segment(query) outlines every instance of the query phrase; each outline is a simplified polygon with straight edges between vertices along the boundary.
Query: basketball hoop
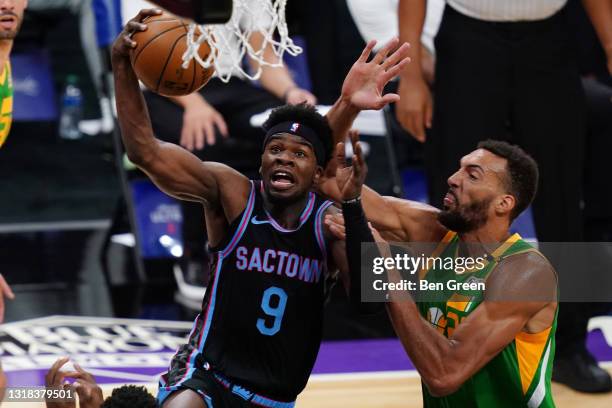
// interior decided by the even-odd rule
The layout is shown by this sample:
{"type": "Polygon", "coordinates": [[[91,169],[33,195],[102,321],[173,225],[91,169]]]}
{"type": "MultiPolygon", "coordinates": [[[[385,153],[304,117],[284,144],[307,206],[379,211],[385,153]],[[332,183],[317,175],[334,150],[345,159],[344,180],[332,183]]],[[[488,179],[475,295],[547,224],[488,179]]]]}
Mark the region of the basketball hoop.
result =
{"type": "Polygon", "coordinates": [[[285,15],[285,11],[287,0],[233,0],[233,11],[231,19],[225,24],[209,24],[201,25],[191,24],[187,36],[188,47],[183,57],[184,67],[188,66],[190,60],[194,59],[205,68],[214,66],[218,77],[224,82],[228,82],[233,74],[237,74],[253,80],[259,79],[264,66],[279,67],[283,65],[282,59],[285,52],[293,56],[299,55],[303,49],[296,45],[289,36],[285,15]],[[199,55],[198,50],[200,45],[207,41],[212,51],[204,61],[199,55]],[[255,31],[261,33],[263,40],[261,46],[253,47],[248,40],[255,31]],[[257,69],[253,72],[243,68],[243,58],[247,55],[256,63],[257,69]],[[266,60],[264,51],[268,46],[273,52],[275,57],[273,61],[266,60]]]}

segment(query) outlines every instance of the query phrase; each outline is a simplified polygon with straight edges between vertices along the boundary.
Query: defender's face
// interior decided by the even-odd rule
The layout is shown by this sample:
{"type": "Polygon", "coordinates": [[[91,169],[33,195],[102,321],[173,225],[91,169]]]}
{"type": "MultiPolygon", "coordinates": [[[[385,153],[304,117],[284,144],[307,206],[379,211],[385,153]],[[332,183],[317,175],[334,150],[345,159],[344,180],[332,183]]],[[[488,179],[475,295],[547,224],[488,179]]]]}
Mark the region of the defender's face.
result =
{"type": "Polygon", "coordinates": [[[440,221],[450,229],[460,232],[467,232],[475,229],[485,224],[494,211],[493,207],[496,198],[506,194],[504,179],[506,175],[506,160],[484,149],[479,149],[461,158],[460,169],[451,176],[448,180],[449,189],[443,201],[443,210],[440,214],[440,221]]]}
{"type": "Polygon", "coordinates": [[[282,133],[270,137],[262,155],[261,173],[264,187],[269,196],[274,199],[291,202],[296,200],[308,193],[323,171],[317,164],[315,153],[310,143],[301,137],[286,133],[282,133]]]}
{"type": "Polygon", "coordinates": [[[0,0],[0,40],[12,40],[17,36],[23,20],[24,11],[27,6],[27,0],[0,0]]]}

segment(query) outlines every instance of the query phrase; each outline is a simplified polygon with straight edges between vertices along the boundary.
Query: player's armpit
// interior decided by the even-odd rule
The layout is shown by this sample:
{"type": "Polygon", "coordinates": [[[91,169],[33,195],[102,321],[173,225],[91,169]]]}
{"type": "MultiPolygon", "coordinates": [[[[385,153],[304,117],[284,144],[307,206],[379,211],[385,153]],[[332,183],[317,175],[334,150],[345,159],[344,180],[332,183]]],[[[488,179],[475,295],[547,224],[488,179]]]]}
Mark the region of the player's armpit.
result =
{"type": "Polygon", "coordinates": [[[213,162],[204,162],[191,153],[181,147],[174,144],[158,141],[158,147],[149,161],[136,163],[154,182],[160,189],[170,195],[183,200],[202,202],[206,202],[212,205],[223,205],[229,220],[235,218],[243,209],[249,194],[250,186],[249,180],[243,175],[224,164],[213,162]]]}
{"type": "Polygon", "coordinates": [[[432,394],[438,396],[444,396],[452,393],[490,361],[522,332],[529,330],[531,321],[537,318],[538,322],[531,326],[531,332],[540,332],[551,327],[555,316],[557,283],[555,273],[545,259],[535,254],[521,254],[512,256],[512,262],[501,262],[488,280],[485,301],[481,304],[468,316],[460,322],[450,338],[446,341],[440,351],[443,358],[437,359],[438,365],[434,370],[420,371],[425,383],[432,394]],[[511,296],[521,296],[522,301],[513,301],[511,296]],[[526,296],[536,296],[531,300],[526,296]]]}

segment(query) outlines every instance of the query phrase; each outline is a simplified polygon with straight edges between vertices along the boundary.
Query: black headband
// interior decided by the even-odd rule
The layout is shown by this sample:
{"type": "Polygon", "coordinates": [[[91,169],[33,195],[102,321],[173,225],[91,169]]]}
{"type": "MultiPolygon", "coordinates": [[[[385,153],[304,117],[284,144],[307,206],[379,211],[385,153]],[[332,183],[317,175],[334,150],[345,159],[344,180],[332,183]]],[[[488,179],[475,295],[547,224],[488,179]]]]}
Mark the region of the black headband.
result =
{"type": "Polygon", "coordinates": [[[297,122],[291,122],[287,121],[278,124],[274,126],[267,131],[263,146],[266,146],[270,137],[277,134],[284,133],[292,134],[303,138],[310,143],[314,151],[318,165],[325,167],[327,156],[325,147],[318,135],[312,128],[297,122]]]}

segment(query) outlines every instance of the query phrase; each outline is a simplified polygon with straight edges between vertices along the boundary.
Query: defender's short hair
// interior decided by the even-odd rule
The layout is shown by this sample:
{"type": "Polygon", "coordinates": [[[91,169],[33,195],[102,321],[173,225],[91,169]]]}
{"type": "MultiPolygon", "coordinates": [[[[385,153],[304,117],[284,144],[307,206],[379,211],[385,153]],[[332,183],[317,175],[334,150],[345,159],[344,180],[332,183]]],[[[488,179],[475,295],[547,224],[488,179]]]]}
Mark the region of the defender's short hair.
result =
{"type": "Polygon", "coordinates": [[[511,213],[511,220],[513,220],[521,214],[531,203],[536,195],[539,178],[539,173],[538,166],[535,160],[519,146],[508,143],[504,141],[494,140],[486,140],[478,144],[478,149],[484,149],[507,160],[507,176],[505,180],[505,186],[510,194],[514,196],[516,200],[516,204],[511,213]]]}

